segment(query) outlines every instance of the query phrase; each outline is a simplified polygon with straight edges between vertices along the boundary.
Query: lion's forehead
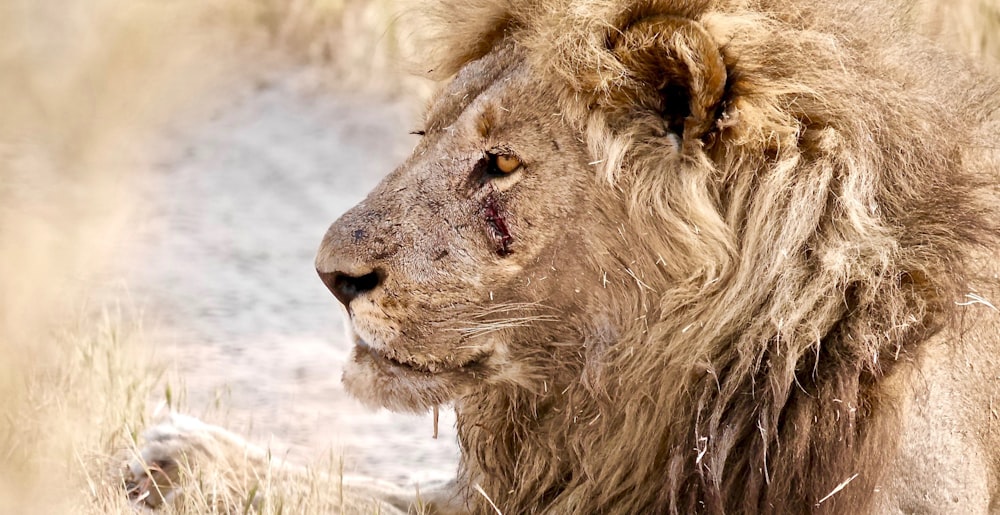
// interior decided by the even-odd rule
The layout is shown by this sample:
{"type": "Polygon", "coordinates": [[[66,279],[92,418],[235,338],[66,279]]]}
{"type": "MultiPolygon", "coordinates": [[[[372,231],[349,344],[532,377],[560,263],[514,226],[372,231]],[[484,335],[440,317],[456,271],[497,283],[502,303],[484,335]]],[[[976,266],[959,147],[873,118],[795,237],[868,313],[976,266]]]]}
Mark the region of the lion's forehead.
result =
{"type": "Polygon", "coordinates": [[[427,132],[440,130],[453,124],[468,108],[485,95],[505,89],[512,84],[511,78],[521,72],[524,62],[521,50],[512,44],[504,44],[476,60],[466,64],[432,102],[425,116],[425,125],[427,132]]]}

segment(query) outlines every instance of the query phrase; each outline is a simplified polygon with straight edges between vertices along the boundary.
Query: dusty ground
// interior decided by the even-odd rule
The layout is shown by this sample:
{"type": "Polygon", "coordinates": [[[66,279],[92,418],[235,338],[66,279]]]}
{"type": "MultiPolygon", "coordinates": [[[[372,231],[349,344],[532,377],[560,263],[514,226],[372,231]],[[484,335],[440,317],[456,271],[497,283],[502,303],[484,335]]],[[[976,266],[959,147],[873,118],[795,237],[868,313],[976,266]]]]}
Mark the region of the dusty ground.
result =
{"type": "Polygon", "coordinates": [[[127,293],[129,304],[142,310],[154,352],[169,363],[187,390],[187,410],[235,429],[249,432],[253,439],[300,462],[344,450],[345,469],[403,483],[451,478],[457,461],[453,413],[443,410],[439,440],[433,440],[431,417],[370,412],[346,395],[340,384],[341,366],[349,351],[338,306],[313,271],[313,255],[327,226],[362,197],[407,154],[414,143],[414,103],[357,94],[333,94],[311,87],[306,74],[292,72],[246,86],[195,121],[176,125],[167,133],[153,174],[142,179],[133,245],[123,251],[125,272],[120,283],[127,293]]]}

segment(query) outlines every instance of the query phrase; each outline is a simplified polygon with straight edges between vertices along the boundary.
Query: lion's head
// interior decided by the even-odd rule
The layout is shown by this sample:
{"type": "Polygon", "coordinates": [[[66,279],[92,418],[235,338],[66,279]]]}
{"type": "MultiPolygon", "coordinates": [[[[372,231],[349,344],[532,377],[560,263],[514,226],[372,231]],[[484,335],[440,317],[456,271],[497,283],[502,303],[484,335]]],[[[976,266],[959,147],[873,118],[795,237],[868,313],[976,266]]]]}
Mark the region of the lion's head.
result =
{"type": "Polygon", "coordinates": [[[423,411],[490,383],[527,380],[526,373],[540,378],[541,370],[529,370],[529,354],[540,353],[562,335],[571,319],[580,324],[594,294],[587,261],[595,241],[615,214],[601,213],[593,197],[598,191],[585,145],[558,110],[552,89],[539,85],[515,47],[505,47],[464,68],[430,109],[420,143],[409,160],[386,179],[366,199],[343,216],[327,233],[316,264],[324,280],[349,311],[356,348],[344,382],[361,400],[399,410],[423,411]]]}
{"type": "MultiPolygon", "coordinates": [[[[343,379],[351,393],[370,404],[414,412],[453,401],[458,412],[465,481],[481,485],[506,512],[613,512],[811,506],[854,467],[873,466],[877,381],[948,320],[954,296],[965,284],[966,254],[996,233],[988,214],[996,192],[983,186],[983,162],[965,151],[989,113],[971,111],[962,100],[985,90],[962,63],[922,45],[878,8],[803,6],[778,0],[752,10],[741,2],[551,0],[539,2],[444,2],[438,73],[455,76],[429,107],[421,141],[409,159],[329,229],[316,261],[322,279],[347,309],[356,347],[343,379]],[[836,398],[843,411],[820,405],[836,398]]],[[[854,498],[845,494],[824,508],[850,507],[854,498]]],[[[856,490],[872,489],[878,474],[870,474],[856,490]]],[[[997,101],[983,93],[977,100],[995,110],[997,101]]]]}

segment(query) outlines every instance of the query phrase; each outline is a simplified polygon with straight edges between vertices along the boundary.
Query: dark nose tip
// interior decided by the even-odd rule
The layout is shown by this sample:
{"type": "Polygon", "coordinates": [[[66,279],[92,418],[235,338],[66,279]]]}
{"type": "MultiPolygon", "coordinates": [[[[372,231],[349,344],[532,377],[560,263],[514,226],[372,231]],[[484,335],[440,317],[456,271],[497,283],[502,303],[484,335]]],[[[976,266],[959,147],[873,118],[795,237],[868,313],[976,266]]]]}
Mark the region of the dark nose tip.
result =
{"type": "Polygon", "coordinates": [[[353,300],[365,293],[373,290],[379,286],[382,281],[382,273],[377,270],[362,274],[351,274],[339,271],[329,272],[317,271],[322,281],[338,300],[348,307],[353,300]]]}

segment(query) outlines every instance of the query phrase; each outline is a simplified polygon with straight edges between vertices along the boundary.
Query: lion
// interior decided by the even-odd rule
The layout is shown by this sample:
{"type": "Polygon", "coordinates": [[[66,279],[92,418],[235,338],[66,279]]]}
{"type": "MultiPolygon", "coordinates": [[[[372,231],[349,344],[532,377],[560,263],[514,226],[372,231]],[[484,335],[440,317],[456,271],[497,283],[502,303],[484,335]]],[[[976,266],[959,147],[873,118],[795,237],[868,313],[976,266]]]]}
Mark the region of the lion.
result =
{"type": "MultiPolygon", "coordinates": [[[[415,413],[453,404],[462,456],[453,492],[439,497],[432,509],[473,513],[835,513],[988,512],[1000,508],[1000,435],[994,403],[1000,394],[1000,314],[995,306],[1000,232],[1000,86],[987,72],[916,34],[903,7],[885,3],[788,0],[442,0],[434,12],[441,29],[433,40],[432,73],[452,79],[430,104],[414,153],[361,202],[329,227],[318,252],[315,269],[347,313],[355,347],[342,379],[347,390],[368,405],[415,413]]],[[[160,453],[163,464],[191,451],[180,444],[160,453]]]]}

